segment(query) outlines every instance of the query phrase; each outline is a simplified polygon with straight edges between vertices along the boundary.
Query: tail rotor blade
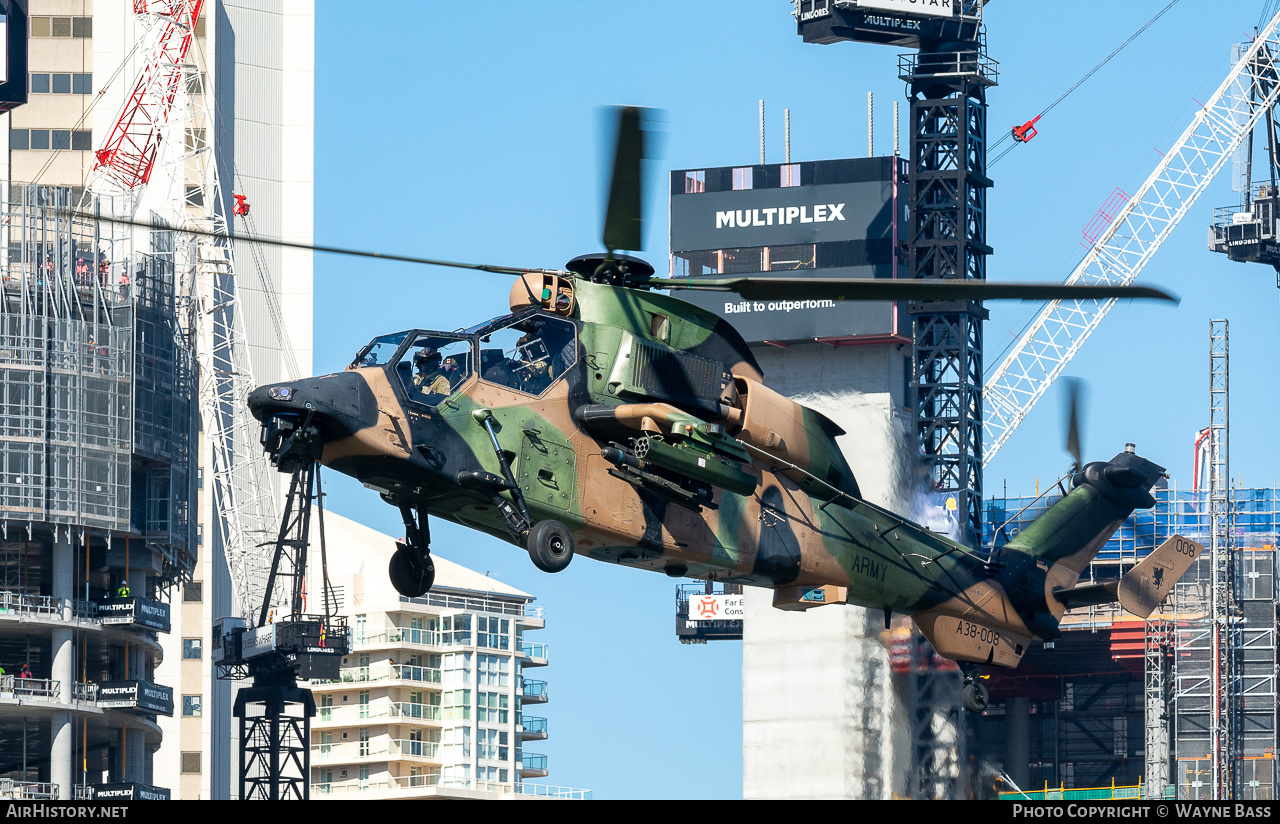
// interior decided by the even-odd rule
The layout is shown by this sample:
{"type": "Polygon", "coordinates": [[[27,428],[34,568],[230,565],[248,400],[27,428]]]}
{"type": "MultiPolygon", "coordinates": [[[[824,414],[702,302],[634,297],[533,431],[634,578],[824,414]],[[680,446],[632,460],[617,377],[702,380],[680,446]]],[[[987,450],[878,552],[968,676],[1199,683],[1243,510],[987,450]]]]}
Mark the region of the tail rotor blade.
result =
{"type": "Polygon", "coordinates": [[[1080,407],[1083,382],[1077,378],[1066,378],[1068,392],[1067,401],[1067,408],[1066,449],[1073,459],[1076,471],[1083,467],[1082,456],[1079,407],[1080,407]]]}

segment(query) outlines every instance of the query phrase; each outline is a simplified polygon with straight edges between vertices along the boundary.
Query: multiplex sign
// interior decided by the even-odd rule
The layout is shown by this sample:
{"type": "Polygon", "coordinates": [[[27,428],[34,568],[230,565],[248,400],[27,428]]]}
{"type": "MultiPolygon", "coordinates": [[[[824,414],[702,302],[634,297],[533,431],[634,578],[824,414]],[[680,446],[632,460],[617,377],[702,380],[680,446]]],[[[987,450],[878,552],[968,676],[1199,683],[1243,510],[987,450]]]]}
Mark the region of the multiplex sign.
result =
{"type": "Polygon", "coordinates": [[[955,15],[953,0],[859,0],[859,6],[863,8],[877,9],[908,14],[941,17],[950,17],[955,15]]]}
{"type": "Polygon", "coordinates": [[[819,204],[812,206],[812,214],[809,206],[771,207],[743,210],[717,211],[715,217],[717,230],[723,228],[773,226],[775,222],[779,225],[788,225],[794,222],[805,223],[820,223],[845,219],[843,212],[846,203],[837,204],[819,204]]]}
{"type": "Polygon", "coordinates": [[[672,251],[707,250],[751,246],[779,245],[864,239],[889,236],[892,222],[892,185],[890,181],[876,179],[857,182],[674,195],[671,199],[670,243],[672,251]]]}
{"type": "Polygon", "coordinates": [[[742,620],[744,615],[743,605],[744,595],[703,595],[690,598],[689,607],[688,621],[692,623],[704,621],[742,620]]]}

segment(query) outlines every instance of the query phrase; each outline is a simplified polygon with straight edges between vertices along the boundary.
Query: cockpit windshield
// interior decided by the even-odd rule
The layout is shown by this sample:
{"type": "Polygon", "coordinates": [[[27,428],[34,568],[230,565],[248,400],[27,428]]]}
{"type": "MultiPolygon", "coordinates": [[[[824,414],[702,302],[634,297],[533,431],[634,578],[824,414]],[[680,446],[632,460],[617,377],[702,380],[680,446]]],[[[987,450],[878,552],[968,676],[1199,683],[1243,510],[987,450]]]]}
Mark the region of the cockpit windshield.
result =
{"type": "Polygon", "coordinates": [[[353,367],[372,366],[386,364],[394,357],[395,353],[410,332],[402,332],[376,338],[359,352],[352,364],[353,367]]]}
{"type": "Polygon", "coordinates": [[[473,372],[473,339],[430,332],[421,332],[416,334],[410,346],[405,349],[396,364],[395,371],[410,401],[433,407],[453,393],[473,372]]]}
{"type": "Polygon", "coordinates": [[[568,320],[542,314],[497,320],[482,334],[480,350],[481,380],[531,395],[539,395],[566,373],[577,361],[577,344],[574,324],[568,320]]]}

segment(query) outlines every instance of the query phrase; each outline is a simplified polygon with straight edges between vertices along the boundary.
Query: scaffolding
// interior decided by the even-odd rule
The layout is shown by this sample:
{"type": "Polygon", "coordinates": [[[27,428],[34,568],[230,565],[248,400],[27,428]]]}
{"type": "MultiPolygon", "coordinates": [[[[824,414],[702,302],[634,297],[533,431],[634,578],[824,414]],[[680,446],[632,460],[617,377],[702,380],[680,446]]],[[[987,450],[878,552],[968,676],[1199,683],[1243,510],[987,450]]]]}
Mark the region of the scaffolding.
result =
{"type": "MultiPolygon", "coordinates": [[[[1276,543],[1280,533],[1280,486],[1234,489],[1229,500],[1231,575],[1236,601],[1227,621],[1239,634],[1225,696],[1234,718],[1228,758],[1234,778],[1226,794],[1238,800],[1275,798],[1277,721],[1276,543]]],[[[1166,723],[1171,731],[1168,776],[1180,799],[1213,798],[1211,719],[1214,696],[1212,667],[1214,639],[1210,620],[1213,563],[1207,551],[1180,580],[1171,598],[1172,607],[1152,617],[1147,626],[1145,727],[1149,744],[1162,735],[1157,726],[1166,723]],[[1171,673],[1161,666],[1162,649],[1172,651],[1171,673]],[[1158,717],[1162,706],[1166,708],[1167,721],[1158,717]],[[1172,645],[1164,640],[1172,632],[1172,645]]],[[[1153,490],[1157,506],[1133,513],[1099,553],[1085,575],[1092,581],[1113,580],[1175,533],[1210,546],[1213,516],[1209,490],[1181,490],[1173,487],[1153,490]]],[[[985,544],[1001,546],[1057,500],[1057,494],[1035,498],[988,499],[985,544]]],[[[1102,633],[1125,618],[1117,604],[1068,612],[1063,621],[1063,628],[1102,633]]],[[[1148,748],[1145,774],[1154,786],[1161,768],[1159,757],[1148,748]]],[[[1065,728],[1057,731],[1064,741],[1054,757],[1067,757],[1072,747],[1064,740],[1077,733],[1065,728]]],[[[1085,778],[1077,767],[1072,770],[1078,781],[1085,778]]],[[[1154,794],[1164,795],[1157,786],[1149,787],[1154,794]]],[[[1060,776],[1069,786],[1073,779],[1060,776]]]]}
{"type": "Polygon", "coordinates": [[[194,372],[192,353],[181,330],[170,232],[154,232],[147,252],[139,252],[132,233],[73,209],[72,191],[61,188],[13,184],[0,204],[0,260],[4,261],[0,323],[0,533],[7,544],[16,528],[29,540],[37,528],[69,536],[94,530],[111,537],[136,536],[161,554],[171,579],[189,575],[195,559],[191,517],[194,372]]]}

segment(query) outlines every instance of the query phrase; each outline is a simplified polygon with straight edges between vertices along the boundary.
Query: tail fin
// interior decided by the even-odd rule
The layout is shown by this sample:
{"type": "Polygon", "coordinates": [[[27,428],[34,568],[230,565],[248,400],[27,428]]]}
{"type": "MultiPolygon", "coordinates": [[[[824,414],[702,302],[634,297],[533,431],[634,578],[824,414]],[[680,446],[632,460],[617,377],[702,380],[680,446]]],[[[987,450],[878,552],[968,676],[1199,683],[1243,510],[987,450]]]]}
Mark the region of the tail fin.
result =
{"type": "Polygon", "coordinates": [[[1164,473],[1164,468],[1130,451],[1131,447],[1109,461],[1089,463],[1074,477],[1072,490],[1003,547],[999,560],[1005,565],[1001,575],[1002,583],[1020,613],[1029,616],[1028,626],[1041,638],[1058,638],[1057,622],[1067,607],[1057,594],[1071,589],[1091,560],[1135,509],[1152,507],[1156,502],[1150,490],[1164,473]]]}
{"type": "Polygon", "coordinates": [[[1173,535],[1120,579],[1116,594],[1120,603],[1127,611],[1142,618],[1147,619],[1180,578],[1204,550],[1203,545],[1178,535],[1173,535]]]}

